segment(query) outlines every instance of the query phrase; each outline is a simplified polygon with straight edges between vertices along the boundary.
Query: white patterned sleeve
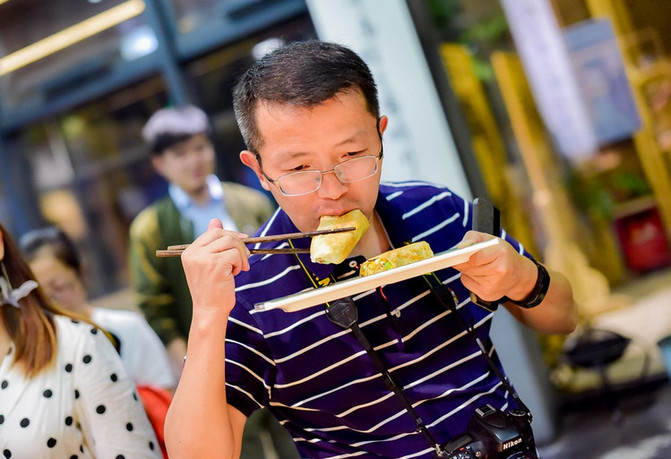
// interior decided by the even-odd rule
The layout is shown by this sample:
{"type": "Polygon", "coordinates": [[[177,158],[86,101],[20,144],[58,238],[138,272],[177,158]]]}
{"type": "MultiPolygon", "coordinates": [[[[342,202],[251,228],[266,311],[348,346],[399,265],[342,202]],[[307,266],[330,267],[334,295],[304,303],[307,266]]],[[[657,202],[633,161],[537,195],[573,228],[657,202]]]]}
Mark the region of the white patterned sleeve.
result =
{"type": "Polygon", "coordinates": [[[85,323],[80,323],[71,330],[77,332],[58,339],[77,340],[73,373],[75,384],[75,412],[85,437],[87,446],[96,458],[160,458],[162,454],[152,427],[145,413],[144,408],[133,383],[124,370],[120,359],[111,343],[101,331],[85,323]]]}

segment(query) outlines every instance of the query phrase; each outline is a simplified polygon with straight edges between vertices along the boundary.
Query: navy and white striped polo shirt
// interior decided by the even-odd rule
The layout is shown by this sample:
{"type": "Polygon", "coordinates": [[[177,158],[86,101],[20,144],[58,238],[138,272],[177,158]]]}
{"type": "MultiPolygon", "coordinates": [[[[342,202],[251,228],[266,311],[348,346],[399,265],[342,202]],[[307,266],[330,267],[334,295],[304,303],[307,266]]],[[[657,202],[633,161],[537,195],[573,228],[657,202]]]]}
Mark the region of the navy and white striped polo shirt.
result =
{"type": "MultiPolygon", "coordinates": [[[[397,398],[386,386],[376,366],[350,331],[340,329],[328,320],[323,305],[292,313],[277,310],[256,312],[253,304],[312,288],[310,281],[294,255],[255,255],[250,258],[251,269],[237,276],[237,303],[229,319],[226,342],[226,381],[228,402],[247,415],[266,405],[292,435],[302,457],[431,457],[433,451],[397,398]]],[[[514,402],[488,367],[476,344],[450,312],[436,302],[422,277],[355,295],[360,327],[435,438],[442,443],[463,432],[475,408],[487,402],[505,411],[514,402]]],[[[419,240],[428,241],[435,254],[453,248],[471,226],[471,205],[445,188],[421,182],[381,183],[376,209],[395,248],[419,240]]],[[[459,313],[471,324],[499,366],[489,335],[492,313],[472,304],[456,270],[450,268],[436,272],[437,276],[457,294],[459,313]]],[[[278,234],[298,231],[286,214],[279,209],[259,234],[278,234]]],[[[311,263],[307,254],[300,256],[307,268],[320,278],[328,277],[334,266],[311,263]]],[[[522,246],[502,234],[521,253],[527,254],[522,246]]],[[[294,241],[297,247],[310,247],[308,239],[294,241]]],[[[286,242],[265,243],[264,247],[286,247],[286,242]]]]}

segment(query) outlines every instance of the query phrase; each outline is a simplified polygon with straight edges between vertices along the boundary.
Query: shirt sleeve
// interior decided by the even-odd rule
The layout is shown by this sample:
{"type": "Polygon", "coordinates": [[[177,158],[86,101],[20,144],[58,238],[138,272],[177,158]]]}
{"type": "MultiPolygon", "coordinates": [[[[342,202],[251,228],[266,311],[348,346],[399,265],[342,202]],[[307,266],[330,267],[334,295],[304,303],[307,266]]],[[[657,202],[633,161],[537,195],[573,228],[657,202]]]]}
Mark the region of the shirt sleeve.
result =
{"type": "Polygon", "coordinates": [[[73,330],[80,332],[75,337],[72,333],[59,339],[76,340],[73,372],[75,384],[75,414],[84,434],[87,445],[97,458],[161,458],[161,452],[156,437],[134,385],[123,369],[120,358],[107,338],[100,330],[87,324],[81,324],[73,330]]]}

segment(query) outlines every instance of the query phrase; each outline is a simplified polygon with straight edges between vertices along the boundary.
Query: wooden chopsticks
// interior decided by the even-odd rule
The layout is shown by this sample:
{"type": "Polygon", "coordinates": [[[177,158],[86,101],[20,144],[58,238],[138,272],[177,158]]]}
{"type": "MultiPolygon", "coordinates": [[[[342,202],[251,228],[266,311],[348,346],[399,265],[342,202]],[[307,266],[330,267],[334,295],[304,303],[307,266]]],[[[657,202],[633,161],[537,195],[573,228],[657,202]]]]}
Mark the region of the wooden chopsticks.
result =
{"type": "MultiPolygon", "coordinates": [[[[253,249],[249,249],[250,253],[255,254],[283,254],[304,253],[308,253],[311,251],[308,249],[300,249],[298,248],[294,249],[288,248],[266,249],[253,249]]],[[[169,257],[179,257],[183,253],[184,249],[167,249],[163,250],[156,250],[156,256],[160,258],[169,257]]]]}
{"type": "MultiPolygon", "coordinates": [[[[354,231],[356,227],[347,227],[343,228],[337,228],[313,231],[314,232],[303,232],[289,233],[257,237],[252,237],[241,239],[246,244],[250,244],[266,242],[286,240],[291,239],[309,237],[320,235],[354,231]]],[[[249,248],[251,254],[282,254],[305,253],[309,253],[310,249],[296,248],[249,248]]],[[[163,250],[156,250],[156,257],[179,257],[182,253],[190,244],[181,244],[177,245],[172,245],[163,250]]]]}

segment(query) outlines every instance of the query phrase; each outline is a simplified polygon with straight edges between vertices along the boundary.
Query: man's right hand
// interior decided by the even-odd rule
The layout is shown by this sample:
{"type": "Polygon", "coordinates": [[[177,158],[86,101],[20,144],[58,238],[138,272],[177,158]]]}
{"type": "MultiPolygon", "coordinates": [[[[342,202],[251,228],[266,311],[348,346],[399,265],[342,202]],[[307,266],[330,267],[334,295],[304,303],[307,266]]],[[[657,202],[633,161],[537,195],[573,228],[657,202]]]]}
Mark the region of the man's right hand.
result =
{"type": "Polygon", "coordinates": [[[209,224],[208,230],[196,239],[181,255],[182,262],[193,303],[193,314],[195,319],[201,316],[218,315],[223,312],[228,314],[235,304],[235,290],[234,276],[240,272],[249,270],[248,257],[250,253],[242,241],[247,235],[236,232],[224,230],[220,219],[212,219],[209,224]]]}
{"type": "Polygon", "coordinates": [[[171,458],[215,457],[228,458],[239,457],[246,418],[242,413],[228,404],[226,395],[225,356],[225,340],[228,316],[235,304],[235,287],[234,276],[243,270],[249,270],[248,251],[242,240],[247,235],[224,230],[219,219],[212,219],[207,231],[195,240],[182,254],[182,262],[193,301],[193,315],[189,334],[187,356],[179,383],[166,418],[165,429],[166,445],[171,458]]]}

